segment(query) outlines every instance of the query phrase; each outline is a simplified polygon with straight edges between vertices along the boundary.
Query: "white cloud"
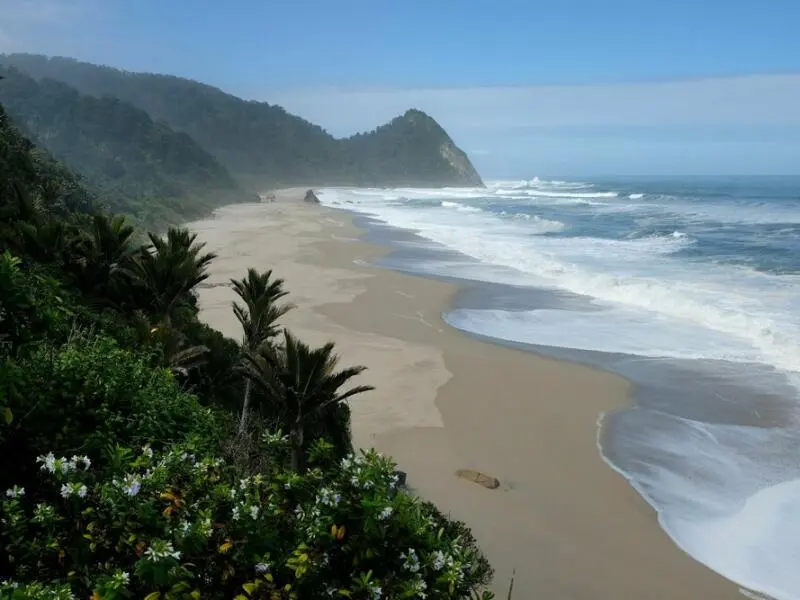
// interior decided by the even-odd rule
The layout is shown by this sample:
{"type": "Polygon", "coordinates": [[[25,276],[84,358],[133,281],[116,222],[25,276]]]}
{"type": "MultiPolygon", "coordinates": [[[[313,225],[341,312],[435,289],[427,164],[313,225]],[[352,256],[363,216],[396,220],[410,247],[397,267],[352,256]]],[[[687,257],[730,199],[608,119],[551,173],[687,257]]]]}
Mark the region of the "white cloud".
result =
{"type": "Polygon", "coordinates": [[[744,76],[703,80],[576,86],[481,87],[453,89],[343,89],[269,90],[257,95],[262,99],[277,103],[341,136],[372,128],[411,107],[427,111],[438,120],[484,169],[525,176],[531,162],[541,166],[542,172],[571,173],[606,171],[618,173],[651,172],[800,172],[800,74],[744,76]]]}

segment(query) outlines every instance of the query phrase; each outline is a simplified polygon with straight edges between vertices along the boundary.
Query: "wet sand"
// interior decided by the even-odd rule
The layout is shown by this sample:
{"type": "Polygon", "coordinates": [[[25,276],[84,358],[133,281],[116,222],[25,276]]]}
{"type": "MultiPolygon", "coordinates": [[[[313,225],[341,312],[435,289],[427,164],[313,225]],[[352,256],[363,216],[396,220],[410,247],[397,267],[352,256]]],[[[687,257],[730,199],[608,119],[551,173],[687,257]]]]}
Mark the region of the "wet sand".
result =
{"type": "MultiPolygon", "coordinates": [[[[375,385],[378,390],[352,399],[354,444],[391,454],[407,474],[410,488],[469,525],[496,571],[494,589],[503,599],[512,571],[516,570],[514,598],[581,599],[714,599],[740,597],[737,587],[704,567],[678,549],[657,524],[654,512],[619,475],[604,463],[597,449],[597,420],[603,412],[627,406],[630,386],[624,379],[604,372],[475,339],[445,325],[440,317],[459,288],[451,283],[416,277],[369,265],[387,251],[358,239],[360,233],[347,213],[301,202],[305,189],[279,191],[276,203],[232,206],[219,210],[213,218],[189,224],[219,257],[212,265],[210,283],[222,283],[243,276],[248,267],[271,268],[284,279],[296,307],[283,323],[309,344],[334,341],[345,365],[363,364],[369,367],[358,383],[375,385]],[[474,469],[499,478],[501,487],[491,491],[455,476],[456,469],[474,469]]],[[[231,337],[241,337],[230,307],[234,294],[222,286],[200,290],[202,318],[231,337]]]]}

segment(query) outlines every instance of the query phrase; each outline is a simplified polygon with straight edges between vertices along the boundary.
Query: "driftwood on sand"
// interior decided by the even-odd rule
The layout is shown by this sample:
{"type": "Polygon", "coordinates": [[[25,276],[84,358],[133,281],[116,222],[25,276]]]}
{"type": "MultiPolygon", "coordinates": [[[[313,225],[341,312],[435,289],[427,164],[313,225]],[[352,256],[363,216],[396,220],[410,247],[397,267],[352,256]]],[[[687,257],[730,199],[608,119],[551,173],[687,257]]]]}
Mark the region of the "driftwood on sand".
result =
{"type": "Polygon", "coordinates": [[[460,478],[468,480],[483,486],[488,489],[495,489],[499,487],[500,483],[498,479],[475,470],[463,469],[458,469],[455,474],[460,478]]]}

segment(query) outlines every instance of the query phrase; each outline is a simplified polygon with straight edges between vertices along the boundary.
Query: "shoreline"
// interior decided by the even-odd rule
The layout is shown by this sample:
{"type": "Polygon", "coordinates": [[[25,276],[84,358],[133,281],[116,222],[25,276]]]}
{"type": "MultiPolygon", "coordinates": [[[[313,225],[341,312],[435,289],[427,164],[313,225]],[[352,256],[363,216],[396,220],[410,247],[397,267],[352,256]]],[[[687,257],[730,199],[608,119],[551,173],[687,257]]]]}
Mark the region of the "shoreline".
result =
{"type": "MultiPolygon", "coordinates": [[[[621,376],[482,340],[450,327],[440,318],[460,289],[456,284],[402,273],[369,264],[390,251],[363,241],[350,213],[303,203],[301,190],[280,191],[276,203],[232,206],[218,211],[215,217],[189,225],[221,256],[212,266],[210,282],[224,282],[243,273],[247,267],[272,268],[285,282],[296,308],[283,323],[310,344],[335,341],[344,366],[363,364],[369,368],[358,382],[376,385],[377,391],[352,400],[354,444],[390,453],[408,475],[409,486],[421,496],[468,524],[495,569],[494,591],[504,598],[512,571],[516,568],[515,597],[582,598],[734,598],[739,588],[685,555],[660,528],[653,510],[618,473],[612,470],[597,450],[597,420],[607,411],[629,406],[630,384],[621,376]],[[501,488],[492,491],[455,477],[455,469],[477,469],[500,479],[501,488]]],[[[202,318],[231,337],[239,336],[230,308],[231,292],[224,287],[201,290],[202,318]]]]}

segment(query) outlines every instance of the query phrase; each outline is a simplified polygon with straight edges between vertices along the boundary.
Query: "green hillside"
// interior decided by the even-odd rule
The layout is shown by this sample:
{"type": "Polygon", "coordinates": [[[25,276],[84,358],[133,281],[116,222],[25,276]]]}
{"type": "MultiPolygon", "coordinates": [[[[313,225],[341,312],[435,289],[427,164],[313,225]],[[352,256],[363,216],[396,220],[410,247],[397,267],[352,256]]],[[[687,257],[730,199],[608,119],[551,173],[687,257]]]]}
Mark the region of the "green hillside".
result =
{"type": "Polygon", "coordinates": [[[188,135],[223,164],[238,179],[255,189],[293,184],[384,185],[482,185],[480,178],[468,158],[433,119],[418,111],[411,111],[374,131],[344,139],[336,139],[321,128],[287,112],[281,107],[262,102],[246,101],[204,84],[174,76],[127,72],[68,59],[26,54],[0,55],[0,62],[21,69],[37,79],[50,78],[65,82],[84,93],[100,97],[110,95],[130,103],[147,112],[152,118],[188,135]]]}
{"type": "Polygon", "coordinates": [[[0,66],[0,100],[13,121],[57,159],[81,173],[86,182],[111,210],[126,213],[152,224],[178,221],[200,216],[223,204],[256,199],[255,195],[246,193],[219,162],[184,133],[174,131],[166,124],[156,122],[144,111],[124,101],[108,96],[100,98],[81,93],[67,84],[49,79],[37,81],[15,69],[0,66]]]}

